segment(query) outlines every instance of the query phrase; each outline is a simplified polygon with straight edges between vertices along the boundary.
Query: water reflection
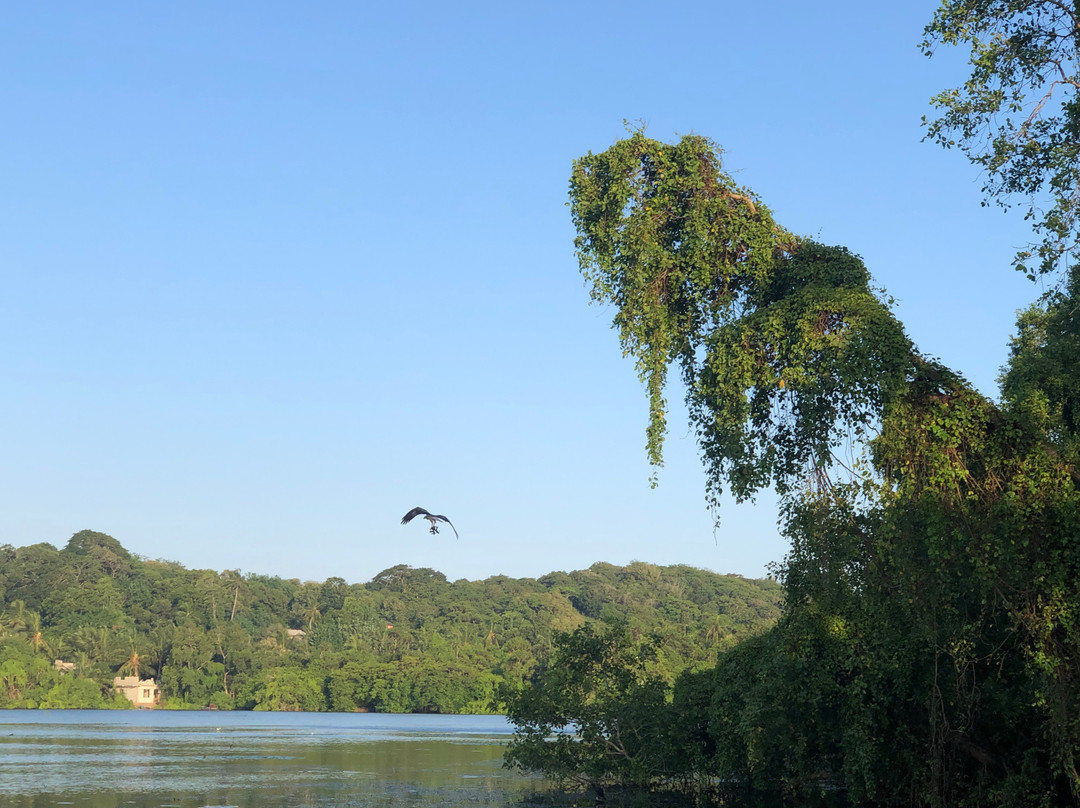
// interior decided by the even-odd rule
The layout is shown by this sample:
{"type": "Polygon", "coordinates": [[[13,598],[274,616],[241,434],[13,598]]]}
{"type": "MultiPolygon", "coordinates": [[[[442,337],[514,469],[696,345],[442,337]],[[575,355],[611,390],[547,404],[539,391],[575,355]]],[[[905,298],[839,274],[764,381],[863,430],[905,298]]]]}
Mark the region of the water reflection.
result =
{"type": "Polygon", "coordinates": [[[37,807],[64,805],[98,808],[125,806],[140,808],[198,808],[202,806],[285,806],[452,805],[491,806],[518,803],[542,784],[501,769],[502,748],[507,738],[506,723],[495,717],[466,717],[423,725],[412,716],[367,717],[334,715],[181,714],[158,711],[148,714],[91,714],[80,712],[31,716],[0,713],[0,805],[37,807]]]}

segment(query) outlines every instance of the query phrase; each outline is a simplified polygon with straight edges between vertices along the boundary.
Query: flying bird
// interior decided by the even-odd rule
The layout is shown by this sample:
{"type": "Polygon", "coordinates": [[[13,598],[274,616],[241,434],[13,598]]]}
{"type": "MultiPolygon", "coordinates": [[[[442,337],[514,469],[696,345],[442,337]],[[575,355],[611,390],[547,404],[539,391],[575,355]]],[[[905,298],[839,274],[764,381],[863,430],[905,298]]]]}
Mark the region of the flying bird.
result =
{"type": "Polygon", "coordinates": [[[455,534],[455,538],[459,538],[458,533],[448,518],[442,515],[431,514],[430,512],[420,507],[415,507],[407,513],[401,520],[401,524],[407,524],[414,518],[418,516],[422,516],[431,523],[430,529],[430,533],[435,534],[439,533],[437,522],[444,522],[450,525],[455,534]]]}

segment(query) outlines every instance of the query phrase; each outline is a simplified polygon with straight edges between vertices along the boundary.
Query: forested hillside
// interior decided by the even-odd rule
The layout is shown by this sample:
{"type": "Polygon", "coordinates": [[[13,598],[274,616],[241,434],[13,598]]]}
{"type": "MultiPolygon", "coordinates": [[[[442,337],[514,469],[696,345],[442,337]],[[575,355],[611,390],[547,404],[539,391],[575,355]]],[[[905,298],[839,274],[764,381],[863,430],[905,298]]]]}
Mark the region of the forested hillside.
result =
{"type": "Polygon", "coordinates": [[[128,702],[110,692],[113,676],[134,674],[159,681],[164,706],[262,710],[486,712],[500,683],[521,683],[550,652],[556,635],[593,621],[622,624],[634,635],[659,639],[653,673],[671,681],[682,671],[715,664],[718,652],[776,622],[781,588],[774,582],[723,575],[685,566],[595,564],[587,570],[551,573],[538,579],[493,578],[450,582],[436,570],[396,565],[365,584],[351,584],[336,576],[319,583],[232,571],[189,570],[177,563],[136,557],[109,535],[81,530],[60,549],[45,543],[18,548],[0,546],[0,707],[125,707],[128,702]],[[75,664],[74,672],[62,673],[53,668],[57,659],[75,664]]]}

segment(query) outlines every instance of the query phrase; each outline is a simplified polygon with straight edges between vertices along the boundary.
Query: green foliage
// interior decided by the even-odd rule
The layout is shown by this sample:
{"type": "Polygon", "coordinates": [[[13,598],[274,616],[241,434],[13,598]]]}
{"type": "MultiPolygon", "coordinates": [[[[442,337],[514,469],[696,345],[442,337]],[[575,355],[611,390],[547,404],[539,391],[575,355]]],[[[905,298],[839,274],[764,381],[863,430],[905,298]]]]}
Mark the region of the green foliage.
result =
{"type": "Polygon", "coordinates": [[[308,676],[306,671],[297,668],[279,667],[262,672],[261,680],[253,689],[251,697],[256,711],[321,711],[324,707],[324,699],[321,690],[321,677],[308,676]]]}
{"type": "Polygon", "coordinates": [[[1074,445],[1073,438],[1080,427],[1080,315],[1076,303],[1080,298],[1080,281],[1075,272],[1070,272],[1064,289],[1048,296],[1042,305],[1031,307],[1020,314],[1017,333],[1012,341],[1008,368],[1000,378],[1003,397],[1017,416],[1026,419],[1030,429],[1048,436],[1061,452],[1068,452],[1074,445]]]}
{"type": "Polygon", "coordinates": [[[1032,221],[1039,241],[1016,255],[1015,265],[1033,278],[1068,264],[1077,247],[1080,182],[1080,118],[1078,40],[1080,13],[1074,3],[1057,0],[944,0],[926,29],[922,50],[931,56],[937,44],[969,47],[971,74],[964,84],[936,95],[931,101],[943,114],[933,121],[925,121],[927,137],[947,148],[958,146],[973,163],[985,171],[985,198],[1007,207],[1015,196],[1027,199],[1026,218],[1032,221]]]}
{"type": "Polygon", "coordinates": [[[505,754],[506,764],[528,771],[540,771],[552,779],[596,787],[611,784],[643,785],[663,774],[658,734],[669,687],[647,671],[656,651],[649,643],[635,642],[625,626],[601,627],[589,623],[571,633],[558,635],[552,657],[536,671],[521,691],[504,689],[501,696],[507,704],[506,714],[518,729],[505,754]]]}
{"type": "Polygon", "coordinates": [[[61,677],[58,683],[52,686],[44,695],[37,705],[41,709],[127,709],[131,707],[130,703],[122,694],[104,693],[101,686],[90,680],[67,675],[61,677]]]}
{"type": "Polygon", "coordinates": [[[795,237],[778,226],[760,200],[721,171],[721,150],[705,137],[688,136],[669,146],[636,133],[599,155],[590,154],[574,163],[570,194],[579,261],[594,300],[615,305],[614,324],[625,354],[633,356],[649,397],[648,451],[651,462],[660,466],[666,423],[664,391],[669,364],[681,370],[691,422],[702,448],[713,504],[726,484],[740,501],[773,484],[783,494],[798,486],[805,465],[830,466],[835,444],[864,437],[878,413],[911,371],[911,347],[902,329],[869,285],[869,274],[858,257],[839,247],[828,247],[795,237]]]}
{"type": "MultiPolygon", "coordinates": [[[[664,422],[661,390],[669,363],[682,370],[691,421],[702,449],[711,501],[725,484],[741,499],[770,484],[777,488],[791,551],[781,568],[786,612],[771,631],[726,651],[713,672],[690,671],[679,679],[648,751],[653,759],[682,759],[666,772],[798,795],[842,788],[851,802],[887,805],[1054,805],[1080,801],[1080,516],[1077,372],[1080,276],[1022,316],[999,404],[985,398],[956,373],[919,354],[873,288],[863,263],[846,250],[785,236],[750,192],[735,188],[719,169],[719,149],[697,136],[666,147],[635,134],[601,154],[577,161],[570,190],[582,267],[597,299],[613,303],[623,349],[635,357],[650,392],[652,460],[664,422]]],[[[568,697],[569,712],[553,697],[528,713],[533,766],[589,773],[594,760],[561,751],[570,741],[556,738],[545,761],[540,739],[587,708],[568,697]]],[[[985,13],[1004,4],[945,2],[942,16],[962,6],[985,13]]],[[[587,591],[578,594],[583,612],[603,614],[587,591]]],[[[1047,8],[1048,3],[1018,3],[1009,8],[1047,8]]]]}
{"type": "Polygon", "coordinates": [[[0,708],[73,708],[94,709],[127,708],[131,706],[126,699],[113,693],[111,687],[91,679],[57,671],[41,654],[28,638],[8,635],[0,638],[0,708]]]}
{"type": "Polygon", "coordinates": [[[82,530],[60,551],[46,544],[0,552],[0,589],[21,597],[0,601],[0,642],[14,642],[32,656],[10,666],[10,696],[0,704],[75,706],[87,704],[92,689],[111,703],[113,677],[133,674],[157,680],[166,707],[279,710],[369,710],[387,712],[490,713],[497,688],[504,682],[521,683],[551,650],[554,636],[590,621],[593,612],[625,620],[636,632],[661,636],[657,670],[669,681],[687,667],[711,663],[718,651],[767,626],[778,617],[779,585],[681,567],[598,564],[588,570],[552,574],[539,581],[498,576],[482,581],[449,581],[437,571],[400,565],[379,573],[370,583],[350,585],[340,578],[304,583],[236,571],[188,570],[175,563],[136,558],[106,534],[82,530]],[[51,665],[56,658],[75,664],[75,673],[58,674],[51,665]]]}
{"type": "Polygon", "coordinates": [[[735,311],[743,288],[769,279],[774,254],[793,238],[775,228],[768,211],[720,169],[720,153],[711,142],[697,136],[686,137],[676,147],[660,143],[637,133],[597,156],[591,153],[575,162],[571,182],[571,210],[579,235],[575,243],[584,276],[592,285],[592,299],[617,305],[615,322],[625,354],[633,356],[649,396],[648,452],[652,463],[661,465],[666,406],[663,394],[669,363],[678,362],[688,374],[696,366],[695,345],[715,325],[714,316],[735,311]]]}

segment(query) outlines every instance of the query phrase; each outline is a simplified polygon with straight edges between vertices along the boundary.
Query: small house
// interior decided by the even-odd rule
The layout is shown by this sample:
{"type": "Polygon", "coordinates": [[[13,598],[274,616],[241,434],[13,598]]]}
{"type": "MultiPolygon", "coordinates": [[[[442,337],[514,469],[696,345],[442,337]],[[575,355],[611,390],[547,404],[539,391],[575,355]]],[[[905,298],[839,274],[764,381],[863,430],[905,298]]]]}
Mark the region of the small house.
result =
{"type": "Polygon", "coordinates": [[[153,678],[140,680],[137,676],[128,676],[126,677],[115,677],[113,681],[113,688],[122,694],[137,707],[154,707],[159,703],[160,693],[153,678]]]}

